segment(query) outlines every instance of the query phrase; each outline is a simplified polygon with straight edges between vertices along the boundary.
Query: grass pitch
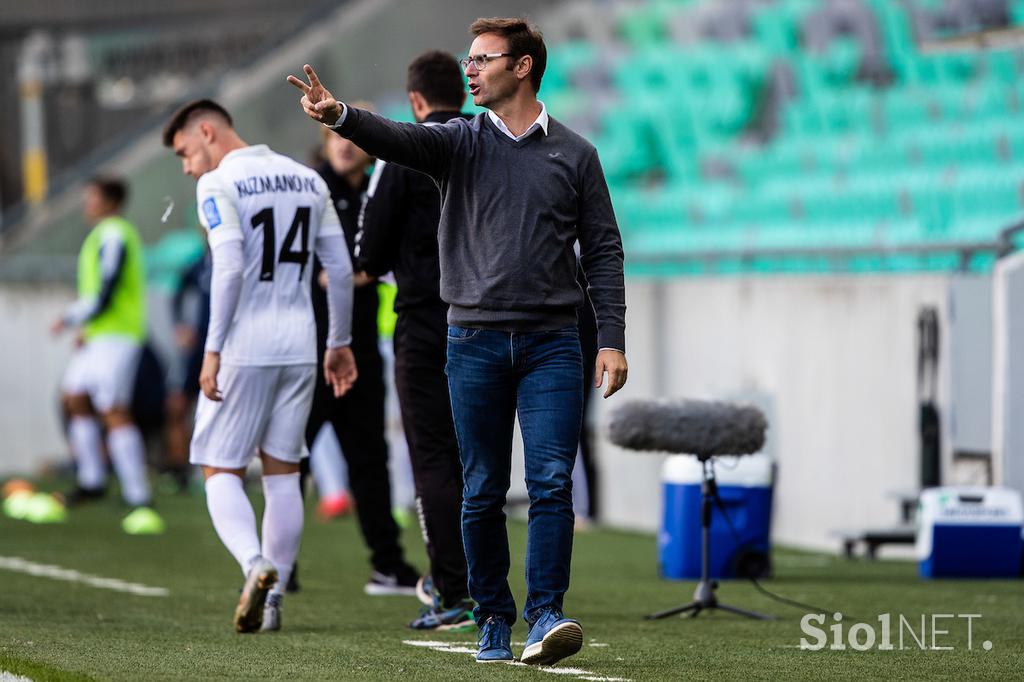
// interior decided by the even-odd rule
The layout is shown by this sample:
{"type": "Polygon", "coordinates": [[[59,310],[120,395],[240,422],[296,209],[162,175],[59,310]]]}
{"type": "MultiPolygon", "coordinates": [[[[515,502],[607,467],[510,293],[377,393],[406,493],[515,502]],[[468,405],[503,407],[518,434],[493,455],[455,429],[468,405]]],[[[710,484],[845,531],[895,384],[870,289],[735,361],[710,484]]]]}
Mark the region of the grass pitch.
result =
{"type": "MultiPolygon", "coordinates": [[[[656,577],[655,540],[649,535],[596,530],[576,536],[572,584],[565,611],[584,623],[585,649],[552,670],[500,664],[483,666],[472,661],[474,634],[416,633],[404,627],[419,608],[414,598],[365,596],[361,588],[368,575],[367,554],[352,518],[326,524],[309,515],[300,559],[302,592],[286,597],[282,632],[266,635],[236,635],[230,620],[241,582],[240,572],[213,532],[202,496],[158,498],[170,530],[160,537],[129,537],[119,530],[120,509],[106,501],[74,512],[65,525],[39,526],[0,517],[0,555],[170,590],[169,597],[147,597],[0,569],[0,670],[40,680],[126,680],[239,678],[252,679],[409,680],[494,679],[523,681],[594,679],[604,680],[905,678],[1020,679],[1024,644],[1023,581],[921,581],[912,562],[865,562],[784,550],[776,551],[776,577],[765,585],[784,596],[844,613],[844,632],[858,620],[871,624],[880,636],[878,614],[894,613],[893,651],[800,650],[802,610],[771,601],[745,582],[724,581],[718,593],[723,602],[780,616],[773,622],[749,621],[723,612],[651,622],[641,620],[644,613],[689,601],[694,583],[667,582],[656,577]],[[898,651],[898,613],[919,628],[922,613],[928,616],[926,646],[932,647],[931,614],[982,614],[972,622],[972,649],[968,650],[965,620],[939,620],[935,644],[953,650],[921,650],[907,632],[898,651]]],[[[512,522],[513,590],[521,604],[524,591],[522,573],[525,525],[512,522]]],[[[417,528],[406,530],[403,542],[414,565],[426,566],[417,528]]],[[[526,628],[520,621],[513,629],[513,650],[521,654],[526,628]]]]}

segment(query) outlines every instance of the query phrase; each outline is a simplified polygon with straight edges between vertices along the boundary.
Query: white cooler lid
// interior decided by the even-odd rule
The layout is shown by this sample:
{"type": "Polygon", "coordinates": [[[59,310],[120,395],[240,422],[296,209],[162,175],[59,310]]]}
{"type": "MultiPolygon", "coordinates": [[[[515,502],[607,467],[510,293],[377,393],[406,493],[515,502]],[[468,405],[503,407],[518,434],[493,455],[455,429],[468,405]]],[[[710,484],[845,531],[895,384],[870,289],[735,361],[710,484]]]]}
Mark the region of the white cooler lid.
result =
{"type": "Polygon", "coordinates": [[[919,560],[924,560],[932,553],[933,530],[936,525],[985,526],[1024,526],[1024,503],[1020,492],[1006,487],[948,486],[927,489],[921,492],[917,517],[916,553],[919,560]]]}
{"type": "MultiPolygon", "coordinates": [[[[716,479],[719,485],[745,487],[769,487],[772,483],[773,459],[765,453],[758,453],[750,456],[724,456],[714,458],[714,468],[716,479]]],[[[701,463],[695,455],[672,455],[666,459],[662,469],[662,482],[680,485],[700,484],[703,476],[701,463]]]]}

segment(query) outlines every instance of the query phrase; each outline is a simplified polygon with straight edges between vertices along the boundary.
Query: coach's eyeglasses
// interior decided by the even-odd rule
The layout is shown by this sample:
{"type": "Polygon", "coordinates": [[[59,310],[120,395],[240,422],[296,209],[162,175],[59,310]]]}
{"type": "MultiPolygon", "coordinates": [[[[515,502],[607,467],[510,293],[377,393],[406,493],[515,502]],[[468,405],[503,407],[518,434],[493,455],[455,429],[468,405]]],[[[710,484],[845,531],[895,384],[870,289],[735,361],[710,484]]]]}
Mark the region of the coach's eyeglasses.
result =
{"type": "Polygon", "coordinates": [[[459,60],[464,71],[468,69],[471,62],[479,72],[486,69],[487,64],[491,61],[498,58],[507,56],[510,57],[514,56],[513,53],[491,53],[472,56],[459,60]]]}

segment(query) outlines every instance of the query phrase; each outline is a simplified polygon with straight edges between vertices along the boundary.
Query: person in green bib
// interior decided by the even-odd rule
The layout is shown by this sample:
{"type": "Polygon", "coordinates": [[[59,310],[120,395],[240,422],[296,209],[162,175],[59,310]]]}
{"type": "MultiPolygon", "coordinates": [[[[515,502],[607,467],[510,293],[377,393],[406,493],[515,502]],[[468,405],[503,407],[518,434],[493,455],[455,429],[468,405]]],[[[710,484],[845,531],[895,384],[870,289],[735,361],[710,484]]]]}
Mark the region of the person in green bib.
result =
{"type": "Polygon", "coordinates": [[[122,523],[125,532],[136,534],[162,533],[164,522],[151,508],[151,493],[147,475],[143,439],[130,410],[136,370],[146,334],[146,293],[143,248],[137,231],[121,214],[128,193],[125,183],[117,178],[96,177],[89,181],[84,192],[84,218],[93,226],[82,246],[78,260],[78,298],[52,326],[54,335],[69,329],[76,330],[76,348],[62,381],[62,398],[68,414],[68,439],[77,467],[77,488],[67,497],[70,506],[103,496],[107,486],[107,468],[100,444],[105,431],[108,455],[120,482],[123,498],[131,510],[122,523]]]}

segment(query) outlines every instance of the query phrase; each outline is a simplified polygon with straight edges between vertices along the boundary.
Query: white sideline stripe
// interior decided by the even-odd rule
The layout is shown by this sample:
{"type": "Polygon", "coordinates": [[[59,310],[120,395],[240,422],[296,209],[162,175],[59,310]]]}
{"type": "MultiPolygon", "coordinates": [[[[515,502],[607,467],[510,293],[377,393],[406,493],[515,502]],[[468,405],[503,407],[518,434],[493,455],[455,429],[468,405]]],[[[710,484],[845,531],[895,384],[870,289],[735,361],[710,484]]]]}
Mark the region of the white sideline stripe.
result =
{"type": "Polygon", "coordinates": [[[815,557],[809,556],[807,557],[782,557],[773,559],[773,563],[778,567],[797,568],[804,568],[808,567],[812,568],[828,566],[836,561],[828,557],[815,557]]]}
{"type": "MultiPolygon", "coordinates": [[[[594,682],[632,682],[629,678],[611,677],[603,676],[583,669],[528,666],[519,661],[506,661],[506,665],[528,668],[541,672],[550,674],[574,676],[578,679],[594,682]]],[[[456,643],[428,640],[403,640],[403,644],[411,646],[425,648],[435,651],[447,653],[469,654],[475,656],[477,649],[465,646],[466,642],[456,643]]]]}
{"type": "MultiPolygon", "coordinates": [[[[166,588],[146,586],[142,584],[123,581],[118,579],[95,576],[64,568],[54,565],[36,563],[17,557],[8,557],[0,556],[0,569],[5,569],[34,576],[81,583],[92,587],[117,591],[133,594],[138,596],[159,597],[166,597],[170,595],[170,591],[166,588]]],[[[5,678],[0,678],[0,682],[6,682],[5,678]]]]}
{"type": "Polygon", "coordinates": [[[594,673],[576,668],[538,668],[543,671],[554,674],[579,676],[584,675],[594,675],[594,673]]]}
{"type": "Polygon", "coordinates": [[[33,682],[30,678],[22,676],[16,675],[7,671],[0,670],[0,682],[33,682]]]}

